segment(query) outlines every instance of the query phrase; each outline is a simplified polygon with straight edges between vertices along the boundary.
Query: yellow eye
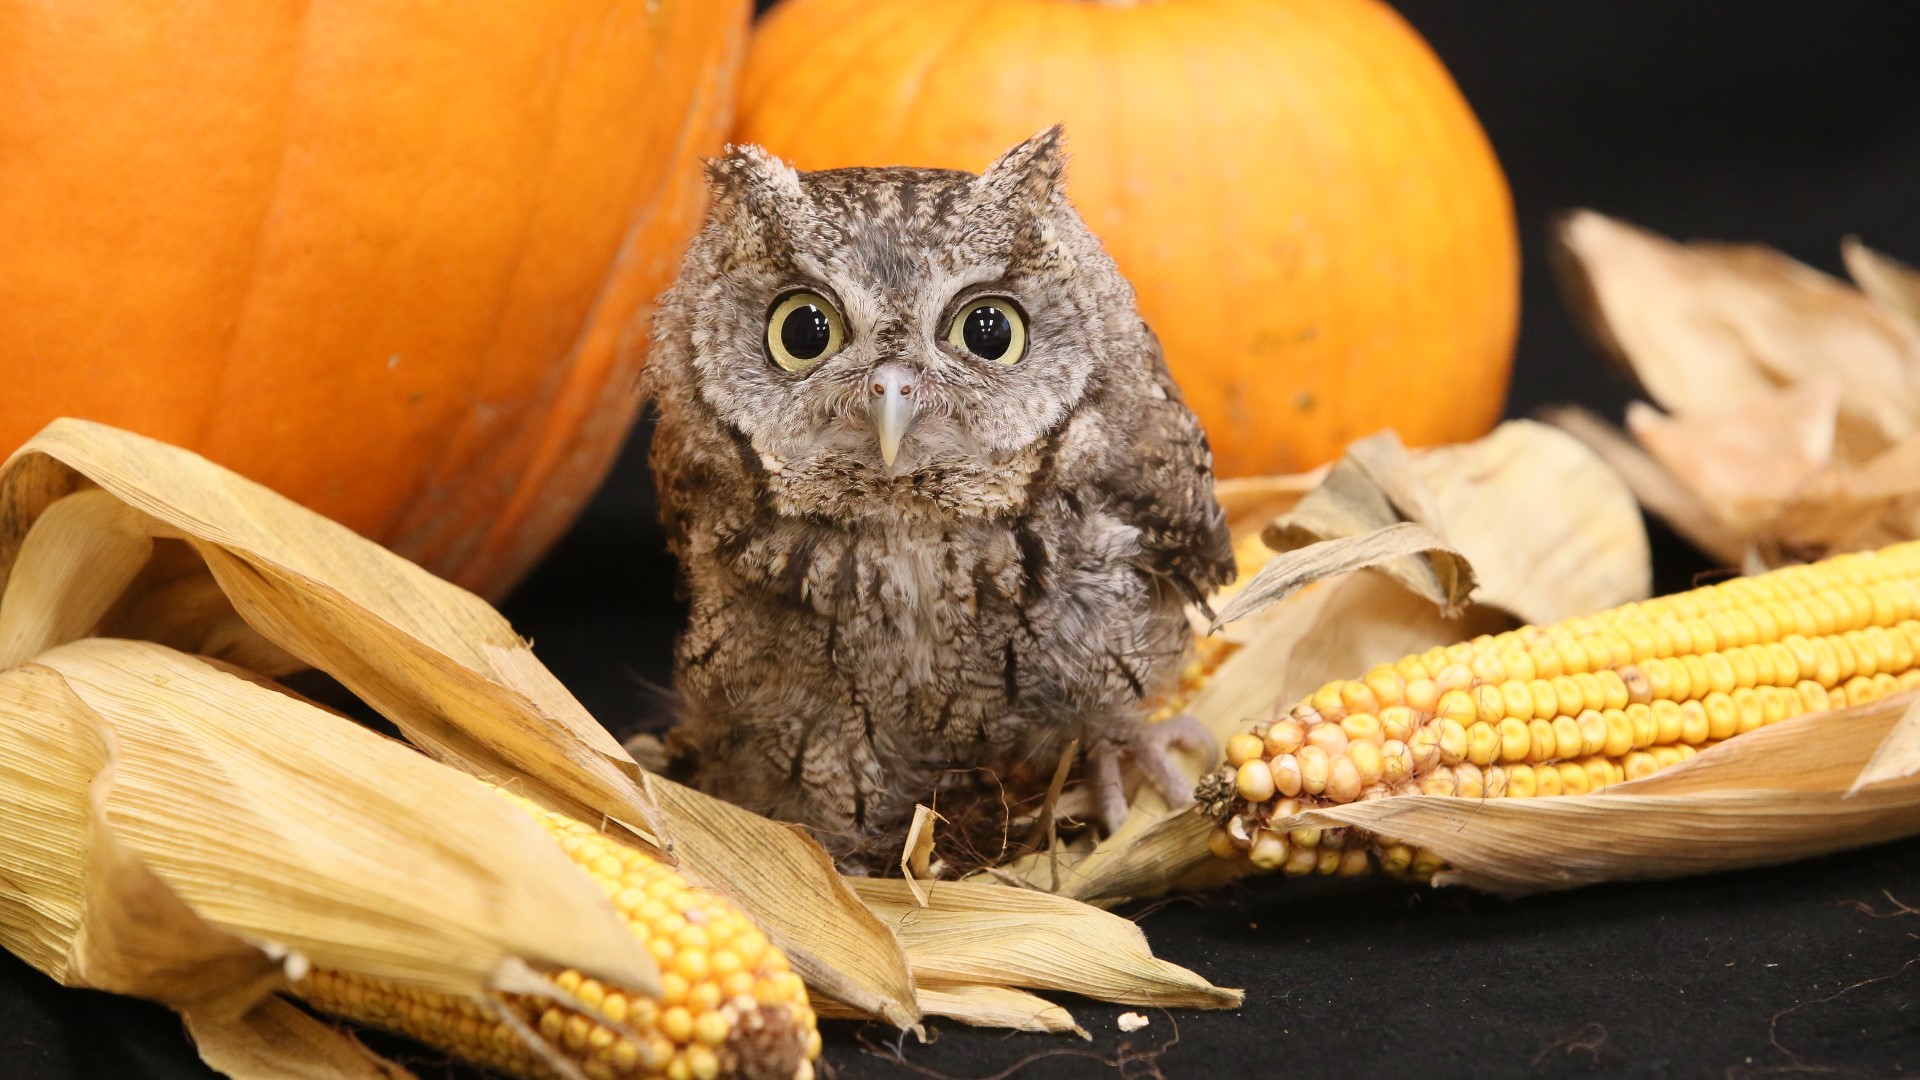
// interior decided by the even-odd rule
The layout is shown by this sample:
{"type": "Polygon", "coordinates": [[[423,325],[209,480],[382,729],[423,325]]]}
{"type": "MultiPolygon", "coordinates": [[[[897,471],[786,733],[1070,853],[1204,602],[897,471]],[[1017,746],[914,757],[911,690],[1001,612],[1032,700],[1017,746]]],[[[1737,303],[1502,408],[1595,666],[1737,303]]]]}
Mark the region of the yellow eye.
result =
{"type": "Polygon", "coordinates": [[[1016,364],[1024,357],[1027,343],[1027,328],[1024,314],[1011,299],[1004,297],[983,297],[969,302],[951,324],[947,339],[952,346],[980,357],[1006,365],[1016,364]]]}
{"type": "Polygon", "coordinates": [[[786,371],[802,371],[839,351],[845,342],[844,325],[840,314],[831,302],[814,292],[796,291],[781,298],[772,310],[766,330],[766,344],[770,358],[786,371]]]}

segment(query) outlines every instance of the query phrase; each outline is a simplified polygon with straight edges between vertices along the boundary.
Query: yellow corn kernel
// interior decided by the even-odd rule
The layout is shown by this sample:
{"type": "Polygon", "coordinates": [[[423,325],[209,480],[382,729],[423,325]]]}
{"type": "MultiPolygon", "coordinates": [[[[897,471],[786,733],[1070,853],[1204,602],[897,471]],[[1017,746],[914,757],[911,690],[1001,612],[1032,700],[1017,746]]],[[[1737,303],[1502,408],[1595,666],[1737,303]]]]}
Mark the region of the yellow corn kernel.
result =
{"type": "Polygon", "coordinates": [[[1618,758],[1629,752],[1634,746],[1632,725],[1627,719],[1623,710],[1611,707],[1602,714],[1602,719],[1605,725],[1605,737],[1599,752],[1610,758],[1618,758]]]}
{"type": "MultiPolygon", "coordinates": [[[[1264,748],[1267,754],[1276,755],[1292,753],[1305,743],[1306,728],[1300,721],[1288,717],[1277,721],[1268,729],[1264,741],[1264,748]]],[[[1228,761],[1236,766],[1242,762],[1234,762],[1230,742],[1228,761]]]]}
{"type": "Polygon", "coordinates": [[[1265,802],[1276,794],[1276,786],[1272,770],[1266,760],[1257,757],[1241,764],[1236,771],[1235,786],[1240,797],[1251,802],[1265,802]]]}
{"type": "Polygon", "coordinates": [[[1506,774],[1506,793],[1508,797],[1532,797],[1537,793],[1538,787],[1535,770],[1530,764],[1520,763],[1508,767],[1506,774]]]}
{"type": "Polygon", "coordinates": [[[1480,766],[1488,765],[1499,757],[1502,745],[1502,737],[1495,724],[1483,721],[1477,721],[1467,728],[1468,743],[1465,757],[1467,761],[1480,766]]]}
{"type": "Polygon", "coordinates": [[[1239,767],[1260,758],[1265,747],[1264,739],[1250,733],[1242,732],[1229,737],[1226,746],[1226,758],[1229,764],[1239,767]]]}
{"type": "Polygon", "coordinates": [[[1424,676],[1408,680],[1405,693],[1405,705],[1419,712],[1432,712],[1438,701],[1440,690],[1433,680],[1424,676]]]}
{"type": "Polygon", "coordinates": [[[1562,778],[1556,765],[1546,764],[1534,768],[1533,775],[1536,788],[1536,795],[1543,797],[1559,796],[1562,792],[1562,778]]]}
{"type": "Polygon", "coordinates": [[[1405,741],[1420,721],[1420,717],[1411,706],[1403,705],[1384,707],[1378,717],[1382,742],[1396,740],[1405,741]]]}
{"type": "Polygon", "coordinates": [[[1342,706],[1349,712],[1377,713],[1382,706],[1377,696],[1364,681],[1347,681],[1340,684],[1339,692],[1342,706]]]}
{"type": "Polygon", "coordinates": [[[1351,713],[1340,721],[1339,726],[1350,742],[1359,741],[1372,741],[1376,743],[1384,740],[1383,723],[1377,715],[1370,713],[1351,713]]]}
{"type": "Polygon", "coordinates": [[[1596,709],[1590,708],[1582,712],[1575,720],[1578,725],[1581,738],[1579,757],[1599,753],[1606,743],[1608,733],[1604,715],[1596,709]]]}
{"type": "Polygon", "coordinates": [[[1355,768],[1361,787],[1381,781],[1385,772],[1385,762],[1382,744],[1371,740],[1355,741],[1349,745],[1346,756],[1355,768]]]}
{"type": "Polygon", "coordinates": [[[1302,792],[1311,795],[1318,795],[1324,792],[1329,775],[1330,765],[1328,754],[1319,746],[1309,745],[1304,747],[1294,756],[1297,758],[1302,792]]]}
{"type": "Polygon", "coordinates": [[[1307,735],[1307,742],[1310,747],[1316,747],[1323,751],[1330,757],[1342,754],[1350,741],[1344,729],[1337,723],[1323,723],[1310,729],[1307,735]]]}
{"type": "Polygon", "coordinates": [[[1729,694],[1717,691],[1707,695],[1702,702],[1708,721],[1707,737],[1716,741],[1730,737],[1738,731],[1738,711],[1729,694]]]}
{"type": "Polygon", "coordinates": [[[1561,779],[1564,793],[1570,795],[1584,795],[1589,793],[1592,785],[1588,772],[1577,763],[1569,761],[1559,762],[1555,767],[1561,779]]]}

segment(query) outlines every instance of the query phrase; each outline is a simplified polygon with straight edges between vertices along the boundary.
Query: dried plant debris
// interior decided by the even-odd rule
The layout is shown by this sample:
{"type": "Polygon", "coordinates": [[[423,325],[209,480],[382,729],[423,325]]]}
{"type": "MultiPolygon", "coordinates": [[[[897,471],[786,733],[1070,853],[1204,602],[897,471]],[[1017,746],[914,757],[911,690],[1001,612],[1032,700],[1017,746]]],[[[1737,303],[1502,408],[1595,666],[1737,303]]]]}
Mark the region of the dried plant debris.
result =
{"type": "Polygon", "coordinates": [[[751,955],[788,958],[824,1008],[912,1027],[924,1013],[1044,1031],[1079,1031],[1066,1011],[1027,992],[1082,977],[1117,1001],[1224,1007],[1239,997],[1154,958],[1135,929],[1070,898],[1036,896],[1008,883],[941,883],[933,814],[905,862],[915,882],[846,882],[807,836],[641,771],[485,603],[317,516],[188,452],[97,424],[59,420],[0,467],[0,714],[0,802],[10,826],[0,846],[0,943],[62,982],[154,997],[182,1011],[207,1061],[232,1076],[405,1076],[335,1029],[283,1005],[281,990],[447,1045],[478,1031],[509,1071],[574,1077],[590,1072],[571,1052],[602,1054],[615,1070],[649,1075],[686,1056],[695,1074],[802,1075],[811,1024],[799,986],[762,976],[755,993],[794,995],[769,1014],[705,992],[679,961],[643,947],[628,928],[653,887],[616,888],[570,871],[569,861],[652,868],[733,899],[770,939],[751,955]],[[371,733],[280,688],[272,679],[309,665],[324,669],[390,720],[426,754],[371,733]],[[677,1050],[657,1039],[684,1035],[673,1016],[611,1006],[613,986],[630,995],[688,995],[693,1042],[677,1050]],[[970,920],[982,934],[1037,901],[1050,904],[997,951],[965,948],[970,920]],[[535,821],[591,821],[559,846],[535,821]],[[404,987],[405,1010],[385,1012],[386,985],[404,987]],[[474,777],[528,797],[524,812],[474,777]]]}
{"type": "Polygon", "coordinates": [[[1628,438],[1588,415],[1561,412],[1555,421],[1589,442],[1619,467],[1643,502],[1710,555],[1731,566],[1758,569],[1920,537],[1920,273],[1849,239],[1842,248],[1855,288],[1766,248],[1707,243],[1680,244],[1588,211],[1561,222],[1555,259],[1571,306],[1592,337],[1637,379],[1652,400],[1628,411],[1628,438]]]}
{"type": "MultiPolygon", "coordinates": [[[[893,938],[841,882],[816,844],[785,827],[643,772],[533,655],[502,617],[478,598],[270,491],[180,449],[100,424],[61,419],[9,458],[0,481],[0,604],[15,607],[16,585],[28,607],[111,604],[108,619],[145,603],[133,588],[181,589],[189,579],[218,590],[225,602],[203,605],[204,625],[168,627],[175,639],[234,645],[213,655],[244,667],[251,657],[271,662],[262,675],[284,674],[287,656],[325,670],[397,726],[408,739],[443,762],[516,789],[580,820],[604,821],[740,901],[770,930],[811,984],[899,1025],[915,1021],[911,975],[893,938]],[[99,518],[92,534],[137,532],[190,549],[199,566],[166,580],[136,572],[118,601],[97,596],[93,576],[61,565],[92,545],[110,567],[124,567],[123,540],[79,542],[64,535],[99,518]],[[61,532],[58,543],[35,541],[42,528],[61,532]],[[231,632],[237,620],[250,629],[245,636],[231,632]]],[[[50,627],[20,631],[43,649],[87,628],[79,618],[17,615],[6,618],[50,627]]]]}

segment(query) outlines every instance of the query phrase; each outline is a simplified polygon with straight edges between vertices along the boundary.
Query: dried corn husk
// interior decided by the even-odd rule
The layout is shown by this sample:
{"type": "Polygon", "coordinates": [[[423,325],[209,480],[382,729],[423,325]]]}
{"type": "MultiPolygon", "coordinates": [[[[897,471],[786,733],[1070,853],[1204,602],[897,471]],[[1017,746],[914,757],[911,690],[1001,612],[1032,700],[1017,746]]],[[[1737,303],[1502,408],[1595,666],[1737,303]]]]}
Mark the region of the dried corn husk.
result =
{"type": "Polygon", "coordinates": [[[1591,415],[1562,411],[1553,418],[1616,464],[1643,502],[1703,550],[1729,565],[1757,568],[1849,550],[1863,550],[1920,535],[1920,284],[1914,271],[1849,239],[1842,248],[1857,289],[1765,248],[1704,243],[1678,244],[1589,211],[1566,218],[1559,231],[1558,263],[1573,310],[1606,352],[1634,375],[1654,402],[1629,409],[1626,436],[1591,415]]]}
{"type": "MultiPolygon", "coordinates": [[[[439,788],[484,788],[275,687],[270,678],[311,664],[328,671],[439,760],[568,812],[626,830],[698,879],[733,894],[768,927],[818,994],[848,1011],[909,1026],[922,1012],[1049,1031],[1078,1031],[1067,1012],[1013,987],[1032,983],[1015,950],[996,980],[990,952],[957,977],[948,945],[917,946],[927,977],[919,987],[896,927],[915,921],[889,899],[865,903],[803,834],[642,772],[486,604],[271,493],[183,451],[93,423],[57,421],[0,468],[0,650],[0,683],[32,698],[20,708],[54,720],[0,724],[0,738],[27,739],[29,759],[70,765],[0,768],[0,804],[13,800],[27,826],[12,833],[0,863],[0,941],[63,981],[155,997],[181,1008],[208,1062],[236,1076],[271,1075],[275,1055],[292,1055],[312,1077],[402,1074],[346,1038],[267,997],[293,965],[394,974],[428,985],[529,990],[524,964],[576,966],[645,989],[651,964],[628,936],[606,941],[597,893],[591,918],[544,897],[545,915],[497,902],[492,916],[547,931],[528,939],[468,918],[423,931],[405,920],[441,916],[440,889],[419,889],[424,856],[404,846],[435,839],[443,822],[416,809],[468,812],[439,788]],[[153,735],[124,745],[154,793],[104,817],[139,841],[125,860],[97,866],[115,834],[90,825],[88,791],[136,791],[116,754],[115,731],[202,730],[201,743],[153,735]],[[273,741],[249,742],[250,725],[332,732],[301,751],[328,759],[297,784],[256,768],[273,741]],[[179,881],[277,881],[282,874],[307,883],[278,908],[177,888],[179,881]],[[179,958],[101,918],[129,906],[178,913],[166,936],[179,958]],[[345,861],[308,858],[339,826],[357,841],[392,830],[393,846],[372,845],[345,861]],[[407,868],[405,898],[434,898],[433,910],[373,918],[390,899],[382,867],[407,868]],[[434,779],[420,783],[365,766],[364,754],[387,757],[434,779]],[[359,816],[316,812],[281,818],[332,797],[356,802],[359,816]],[[337,919],[316,930],[300,920],[343,896],[337,919]],[[197,840],[214,827],[241,830],[259,844],[197,840]],[[324,739],[346,739],[366,752],[333,754],[324,739]],[[153,641],[97,639],[105,632],[153,641]]],[[[1239,998],[1152,957],[1142,938],[1112,939],[1112,929],[1087,941],[1086,967],[1118,1001],[1160,1003],[1174,986],[1195,1003],[1219,1008],[1239,998]]],[[[511,881],[568,880],[515,856],[520,815],[502,832],[498,799],[487,793],[486,810],[446,843],[502,843],[504,854],[467,852],[511,881]]],[[[968,886],[974,909],[929,897],[925,916],[958,933],[1028,899],[1010,885],[968,886]]],[[[1112,917],[1059,898],[1052,920],[1112,917]]],[[[1052,958],[1069,979],[1077,962],[1066,947],[1052,958]]]]}
{"type": "Polygon", "coordinates": [[[88,638],[50,650],[0,675],[0,815],[10,824],[0,860],[0,943],[63,983],[155,998],[181,1010],[213,1059],[265,1039],[281,1053],[373,1066],[370,1056],[280,1012],[268,996],[315,965],[456,993],[525,992],[540,985],[529,967],[586,965],[630,986],[657,986],[657,970],[596,886],[576,872],[542,829],[480,783],[342,718],[159,645],[88,638]]]}
{"type": "MultiPolygon", "coordinates": [[[[235,613],[269,649],[247,636],[211,654],[240,663],[262,654],[291,656],[329,672],[435,757],[583,819],[613,821],[699,879],[728,891],[768,928],[810,983],[872,1014],[903,1025],[915,1019],[910,972],[893,938],[841,883],[818,846],[792,830],[644,773],[534,657],[524,641],[484,602],[340,527],[189,452],[99,424],[61,419],[21,448],[0,471],[0,585],[11,598],[17,579],[35,608],[67,600],[38,595],[49,590],[90,590],[81,599],[127,612],[148,605],[149,595],[110,595],[111,575],[67,568],[73,530],[120,538],[132,532],[182,545],[201,561],[200,579],[217,587],[227,604],[206,606],[203,625],[168,628],[176,640],[232,640],[235,613]],[[56,543],[35,543],[32,536],[46,513],[61,532],[56,543]],[[85,508],[56,512],[75,494],[85,508]]],[[[78,632],[90,607],[51,630],[20,631],[26,644],[45,647],[78,632]]],[[[126,540],[97,540],[99,564],[124,576],[126,540]]],[[[160,582],[135,576],[132,585],[182,590],[191,573],[160,582]]]]}
{"type": "Polygon", "coordinates": [[[1141,929],[1130,921],[1070,899],[1041,892],[970,881],[935,882],[927,886],[924,905],[908,882],[888,879],[856,879],[853,884],[862,899],[893,928],[907,950],[917,976],[945,986],[998,986],[1070,992],[1117,1003],[1178,1007],[1218,1008],[1238,1006],[1242,992],[1215,987],[1189,970],[1153,957],[1141,929]]]}

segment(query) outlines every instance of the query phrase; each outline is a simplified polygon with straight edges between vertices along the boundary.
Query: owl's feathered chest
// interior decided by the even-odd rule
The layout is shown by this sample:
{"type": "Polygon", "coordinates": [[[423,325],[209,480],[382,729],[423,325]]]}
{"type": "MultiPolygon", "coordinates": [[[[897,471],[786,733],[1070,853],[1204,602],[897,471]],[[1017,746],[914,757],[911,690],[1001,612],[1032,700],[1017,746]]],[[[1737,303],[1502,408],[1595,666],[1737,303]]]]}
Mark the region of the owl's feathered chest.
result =
{"type": "Polygon", "coordinates": [[[1007,747],[1022,730],[1072,724],[1089,711],[1137,700],[1165,676],[1185,642],[1179,602],[1138,566],[1139,530],[1110,515],[1060,498],[1037,498],[1014,513],[982,517],[951,514],[933,503],[905,504],[898,512],[833,521],[758,514],[753,527],[689,552],[685,563],[695,607],[682,658],[696,686],[703,656],[742,658],[739,643],[748,638],[774,649],[749,665],[807,692],[806,712],[843,707],[872,718],[881,741],[935,738],[917,752],[959,765],[974,746],[983,758],[1007,747]]]}

